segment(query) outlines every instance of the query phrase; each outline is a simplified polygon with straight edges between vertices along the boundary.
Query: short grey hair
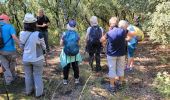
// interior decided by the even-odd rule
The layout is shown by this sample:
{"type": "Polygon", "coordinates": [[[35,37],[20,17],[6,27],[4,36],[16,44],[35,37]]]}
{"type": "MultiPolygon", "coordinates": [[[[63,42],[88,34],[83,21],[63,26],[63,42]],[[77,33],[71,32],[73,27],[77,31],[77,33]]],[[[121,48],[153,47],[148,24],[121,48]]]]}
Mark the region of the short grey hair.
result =
{"type": "Polygon", "coordinates": [[[111,19],[109,21],[110,26],[111,24],[118,25],[118,23],[119,19],[116,17],[111,17],[111,19]]]}
{"type": "Polygon", "coordinates": [[[44,8],[40,8],[39,7],[38,12],[42,11],[44,14],[44,8]]]}
{"type": "Polygon", "coordinates": [[[94,26],[98,25],[98,20],[96,16],[93,16],[90,18],[90,22],[91,26],[94,26]]]}
{"type": "Polygon", "coordinates": [[[126,20],[120,20],[118,26],[121,28],[128,29],[126,28],[130,25],[129,24],[126,20]]]}

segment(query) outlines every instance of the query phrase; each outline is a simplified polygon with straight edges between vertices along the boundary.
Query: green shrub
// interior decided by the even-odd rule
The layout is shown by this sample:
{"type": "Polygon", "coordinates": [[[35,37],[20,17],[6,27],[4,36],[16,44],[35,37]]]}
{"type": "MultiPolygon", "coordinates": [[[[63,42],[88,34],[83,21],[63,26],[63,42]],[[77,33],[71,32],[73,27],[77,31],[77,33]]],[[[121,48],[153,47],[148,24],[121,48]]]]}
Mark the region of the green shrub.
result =
{"type": "Polygon", "coordinates": [[[163,96],[170,97],[170,77],[167,72],[160,73],[160,71],[157,75],[157,76],[154,81],[154,86],[156,87],[157,91],[161,93],[163,96]]]}
{"type": "Polygon", "coordinates": [[[151,18],[152,16],[150,30],[149,34],[150,38],[151,39],[155,41],[153,42],[160,42],[164,44],[166,44],[170,43],[170,1],[166,1],[168,2],[163,2],[159,4],[156,7],[156,11],[152,14],[151,18]]]}

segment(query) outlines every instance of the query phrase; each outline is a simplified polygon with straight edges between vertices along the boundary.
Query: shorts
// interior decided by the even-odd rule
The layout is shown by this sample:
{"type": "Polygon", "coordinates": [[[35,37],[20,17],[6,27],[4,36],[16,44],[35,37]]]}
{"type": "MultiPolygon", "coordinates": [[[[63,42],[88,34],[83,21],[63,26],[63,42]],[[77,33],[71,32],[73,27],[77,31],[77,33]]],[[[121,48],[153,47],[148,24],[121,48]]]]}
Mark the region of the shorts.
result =
{"type": "Polygon", "coordinates": [[[125,62],[125,56],[116,57],[108,56],[107,54],[107,58],[109,69],[109,73],[108,74],[110,78],[114,78],[124,76],[124,72],[125,62]]]}
{"type": "Polygon", "coordinates": [[[135,49],[133,48],[128,47],[128,52],[127,50],[128,54],[128,58],[134,57],[135,49]]]}

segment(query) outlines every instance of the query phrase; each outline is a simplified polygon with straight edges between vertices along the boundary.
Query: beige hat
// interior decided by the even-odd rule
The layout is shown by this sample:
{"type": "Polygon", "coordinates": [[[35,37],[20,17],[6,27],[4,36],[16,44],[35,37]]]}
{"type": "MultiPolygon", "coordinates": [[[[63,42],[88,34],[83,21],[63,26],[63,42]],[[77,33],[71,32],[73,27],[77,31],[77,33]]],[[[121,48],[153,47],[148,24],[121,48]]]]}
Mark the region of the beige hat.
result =
{"type": "Polygon", "coordinates": [[[36,19],[33,14],[29,13],[25,14],[25,16],[23,22],[26,23],[33,23],[37,21],[37,17],[36,19]]]}

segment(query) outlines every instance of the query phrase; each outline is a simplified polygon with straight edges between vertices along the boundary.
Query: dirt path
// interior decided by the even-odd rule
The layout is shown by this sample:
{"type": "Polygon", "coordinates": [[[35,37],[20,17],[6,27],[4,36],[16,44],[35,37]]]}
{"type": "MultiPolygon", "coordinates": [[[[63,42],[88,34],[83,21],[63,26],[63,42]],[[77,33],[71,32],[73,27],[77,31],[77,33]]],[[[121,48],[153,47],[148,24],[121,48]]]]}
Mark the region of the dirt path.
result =
{"type": "MultiPolygon", "coordinates": [[[[44,76],[43,76],[45,84],[45,96],[39,99],[44,100],[75,100],[79,99],[84,100],[109,100],[107,99],[113,100],[111,99],[118,100],[162,100],[166,99],[164,98],[157,92],[155,90],[153,86],[153,81],[156,76],[157,72],[162,71],[160,72],[167,70],[170,74],[170,63],[167,61],[170,61],[170,46],[165,46],[157,44],[153,44],[147,40],[145,40],[145,41],[139,44],[138,49],[136,53],[135,64],[135,68],[134,72],[126,74],[127,83],[123,89],[114,95],[113,95],[105,89],[105,85],[108,84],[107,71],[107,65],[105,55],[102,59],[102,66],[103,70],[100,76],[101,77],[99,77],[94,74],[95,73],[91,74],[92,73],[89,66],[88,67],[88,63],[86,60],[81,63],[80,68],[80,80],[81,84],[77,86],[77,85],[74,84],[73,74],[72,70],[70,71],[69,84],[65,86],[65,85],[62,84],[62,71],[59,66],[60,66],[59,61],[59,54],[61,50],[61,48],[59,47],[53,48],[51,53],[48,57],[48,66],[44,68],[44,76]],[[83,87],[84,91],[82,92],[83,87]],[[81,98],[80,99],[80,94],[81,94],[81,98]],[[87,79],[89,79],[88,81],[87,83],[87,79]],[[86,87],[85,85],[86,82],[86,87]]],[[[24,90],[24,83],[23,74],[20,74],[20,76],[17,82],[17,84],[14,84],[8,87],[9,89],[10,94],[11,100],[30,99],[35,99],[34,97],[30,97],[24,96],[23,92],[24,90]]],[[[5,99],[5,92],[3,88],[2,84],[0,84],[0,99],[5,99]]],[[[17,69],[21,71],[22,71],[22,67],[20,63],[17,69]]],[[[88,56],[84,55],[82,56],[85,58],[88,56]]]]}

